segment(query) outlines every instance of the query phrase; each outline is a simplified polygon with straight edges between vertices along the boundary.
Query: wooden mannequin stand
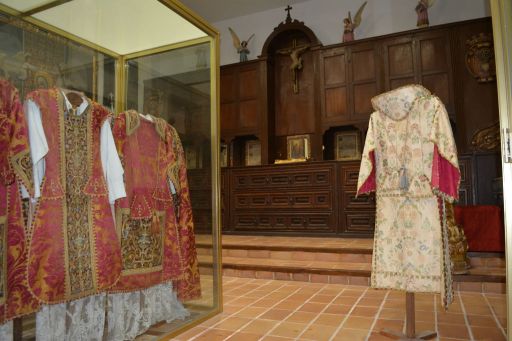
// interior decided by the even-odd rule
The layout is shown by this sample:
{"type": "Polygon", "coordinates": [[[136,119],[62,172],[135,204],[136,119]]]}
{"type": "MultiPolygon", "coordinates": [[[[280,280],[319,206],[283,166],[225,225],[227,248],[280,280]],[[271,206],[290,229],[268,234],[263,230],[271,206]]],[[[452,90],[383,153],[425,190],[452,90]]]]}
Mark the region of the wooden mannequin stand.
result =
{"type": "Polygon", "coordinates": [[[437,332],[426,331],[416,334],[415,327],[415,300],[414,293],[408,292],[406,294],[406,335],[398,331],[394,331],[387,328],[381,330],[380,334],[387,337],[395,339],[411,341],[420,340],[428,340],[433,338],[437,336],[437,332]]]}

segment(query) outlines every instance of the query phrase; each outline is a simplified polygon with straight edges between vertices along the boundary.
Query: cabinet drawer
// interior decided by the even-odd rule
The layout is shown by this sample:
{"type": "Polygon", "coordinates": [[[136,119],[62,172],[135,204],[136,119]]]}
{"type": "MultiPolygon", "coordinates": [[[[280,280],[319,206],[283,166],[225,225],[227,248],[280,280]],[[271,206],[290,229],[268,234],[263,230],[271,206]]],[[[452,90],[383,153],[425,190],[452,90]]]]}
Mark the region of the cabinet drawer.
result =
{"type": "Polygon", "coordinates": [[[239,191],[249,189],[278,188],[284,187],[301,189],[305,188],[321,186],[330,186],[334,180],[334,165],[320,168],[316,167],[309,167],[303,164],[302,167],[262,168],[256,171],[249,172],[242,170],[234,170],[232,174],[232,187],[234,191],[239,191]]]}
{"type": "Polygon", "coordinates": [[[245,194],[237,193],[234,197],[234,204],[236,209],[255,209],[262,208],[266,209],[277,208],[302,209],[332,209],[332,197],[333,195],[331,191],[323,191],[319,192],[310,192],[292,193],[288,192],[270,193],[249,193],[245,194]]]}
{"type": "Polygon", "coordinates": [[[345,221],[345,228],[344,232],[346,233],[366,235],[372,235],[375,227],[375,215],[374,211],[350,211],[343,214],[345,221]]]}
{"type": "Polygon", "coordinates": [[[329,214],[314,213],[310,214],[296,214],[274,213],[270,212],[266,214],[234,214],[232,221],[233,231],[258,232],[282,231],[291,232],[335,232],[335,214],[329,214]]]}
{"type": "Polygon", "coordinates": [[[342,207],[347,210],[352,209],[373,209],[376,207],[374,194],[367,194],[356,197],[356,191],[344,190],[342,196],[342,207]]]}
{"type": "Polygon", "coordinates": [[[357,165],[343,166],[342,165],[341,172],[341,182],[342,186],[350,187],[354,189],[356,189],[357,185],[360,167],[358,163],[357,165]]]}

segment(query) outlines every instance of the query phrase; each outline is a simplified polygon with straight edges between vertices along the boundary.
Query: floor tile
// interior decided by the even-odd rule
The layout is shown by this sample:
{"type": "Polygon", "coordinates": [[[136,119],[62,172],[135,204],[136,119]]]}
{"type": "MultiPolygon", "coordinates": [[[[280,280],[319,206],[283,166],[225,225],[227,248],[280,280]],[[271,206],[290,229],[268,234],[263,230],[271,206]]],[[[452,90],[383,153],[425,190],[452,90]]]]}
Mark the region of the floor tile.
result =
{"type": "Polygon", "coordinates": [[[237,333],[227,339],[227,341],[256,341],[258,340],[263,336],[260,334],[246,333],[240,332],[241,333],[237,333]]]}
{"type": "Polygon", "coordinates": [[[276,321],[268,320],[255,320],[246,326],[241,330],[242,332],[253,333],[265,333],[273,328],[277,323],[276,321]]]}
{"type": "Polygon", "coordinates": [[[438,323],[438,332],[440,337],[464,338],[468,338],[469,336],[468,331],[465,325],[461,325],[447,324],[438,323]]]}
{"type": "Polygon", "coordinates": [[[334,336],[333,340],[336,341],[365,341],[368,333],[368,332],[369,331],[356,329],[343,328],[334,336]]]}
{"type": "Polygon", "coordinates": [[[321,313],[323,314],[319,314],[317,318],[314,322],[315,325],[336,326],[339,326],[342,322],[345,319],[346,315],[333,314],[321,313]]]}
{"type": "Polygon", "coordinates": [[[354,316],[349,316],[346,320],[343,326],[344,328],[359,329],[368,330],[371,326],[373,322],[373,318],[360,317],[354,316]]]}
{"type": "Polygon", "coordinates": [[[287,317],[286,321],[290,322],[301,323],[308,323],[318,316],[318,314],[316,313],[301,311],[297,311],[287,317]]]}
{"type": "Polygon", "coordinates": [[[290,310],[275,309],[271,309],[259,317],[261,319],[276,320],[280,321],[284,319],[293,312],[290,310]]]}
{"type": "Polygon", "coordinates": [[[298,336],[305,328],[307,324],[300,323],[286,322],[282,322],[274,329],[270,332],[270,335],[280,336],[294,338],[298,336]]]}
{"type": "Polygon", "coordinates": [[[216,325],[215,326],[216,329],[228,330],[235,331],[251,321],[252,320],[247,318],[241,317],[230,317],[216,325]]]}
{"type": "Polygon", "coordinates": [[[196,341],[222,341],[227,339],[232,333],[231,331],[215,329],[210,329],[193,340],[196,341]]]}
{"type": "Polygon", "coordinates": [[[337,328],[337,327],[332,326],[318,325],[312,325],[306,329],[300,336],[301,339],[308,339],[318,341],[329,340],[332,335],[333,335],[337,328]]]}
{"type": "Polygon", "coordinates": [[[498,328],[482,327],[471,327],[473,335],[475,340],[484,340],[501,341],[501,340],[505,341],[506,339],[502,332],[498,328]]]}

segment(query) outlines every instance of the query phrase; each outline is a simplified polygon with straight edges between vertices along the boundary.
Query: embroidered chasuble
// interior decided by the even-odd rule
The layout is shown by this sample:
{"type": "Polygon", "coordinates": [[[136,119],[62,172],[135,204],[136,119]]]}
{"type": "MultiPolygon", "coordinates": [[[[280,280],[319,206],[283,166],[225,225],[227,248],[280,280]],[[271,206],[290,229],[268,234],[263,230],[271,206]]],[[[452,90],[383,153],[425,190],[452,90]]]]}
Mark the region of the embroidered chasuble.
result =
{"type": "Polygon", "coordinates": [[[178,298],[182,300],[200,297],[200,285],[190,200],[183,149],[178,135],[175,129],[162,119],[148,115],[144,116],[130,110],[118,115],[115,120],[113,131],[116,143],[125,171],[126,197],[116,201],[116,215],[117,233],[120,241],[123,266],[121,279],[110,291],[124,291],[148,288],[155,285],[175,280],[178,298]]]}
{"type": "Polygon", "coordinates": [[[0,79],[0,325],[7,321],[20,316],[32,313],[38,309],[39,303],[31,294],[28,289],[26,277],[27,255],[27,231],[23,217],[20,192],[20,183],[31,192],[33,188],[27,125],[19,99],[18,91],[6,80],[0,79]]]}
{"type": "MultiPolygon", "coordinates": [[[[121,269],[121,259],[120,248],[116,233],[109,200],[112,195],[111,185],[113,169],[104,161],[109,158],[120,163],[115,151],[106,157],[103,149],[105,128],[110,132],[108,110],[96,103],[84,98],[82,105],[74,110],[60,88],[37,90],[28,95],[28,111],[31,143],[43,151],[33,153],[34,177],[36,183],[45,176],[40,188],[35,185],[35,195],[38,199],[32,223],[32,236],[29,247],[28,281],[31,291],[41,302],[48,303],[64,302],[100,292],[109,288],[118,280],[121,269]]],[[[118,195],[123,196],[124,188],[120,188],[118,195]]],[[[122,182],[122,172],[116,176],[122,182]]]]}
{"type": "Polygon", "coordinates": [[[373,98],[372,102],[375,112],[371,115],[364,148],[358,182],[358,195],[376,190],[377,201],[371,281],[372,287],[404,290],[410,292],[440,292],[443,297],[443,303],[446,307],[452,300],[451,265],[443,200],[450,202],[457,200],[460,177],[456,148],[447,113],[441,100],[419,85],[409,85],[385,93],[373,98]]]}

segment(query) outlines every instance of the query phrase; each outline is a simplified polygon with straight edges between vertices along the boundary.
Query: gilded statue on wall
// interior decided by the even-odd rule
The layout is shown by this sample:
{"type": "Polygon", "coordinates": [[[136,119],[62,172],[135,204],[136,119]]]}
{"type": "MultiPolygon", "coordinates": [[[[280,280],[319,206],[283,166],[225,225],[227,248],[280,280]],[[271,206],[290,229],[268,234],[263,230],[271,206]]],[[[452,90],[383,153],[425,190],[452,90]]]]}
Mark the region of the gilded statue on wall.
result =
{"type": "Polygon", "coordinates": [[[254,34],[251,35],[247,40],[243,40],[241,41],[237,34],[236,34],[232,28],[228,27],[232,37],[233,43],[234,46],[240,56],[240,62],[243,62],[248,60],[248,55],[250,51],[247,46],[250,41],[254,36],[254,34]]]}
{"type": "Polygon", "coordinates": [[[341,41],[346,42],[353,41],[354,39],[354,30],[360,25],[362,17],[362,13],[367,3],[366,0],[360,7],[356,13],[353,19],[352,19],[350,10],[348,13],[348,17],[343,20],[344,27],[343,40],[341,41]]]}
{"type": "Polygon", "coordinates": [[[473,135],[471,143],[472,147],[478,150],[489,151],[496,151],[500,149],[500,139],[499,122],[497,122],[492,125],[479,130],[473,135]]]}
{"type": "Polygon", "coordinates": [[[467,50],[466,55],[466,65],[470,73],[481,83],[495,80],[495,63],[492,34],[481,33],[472,37],[466,41],[467,50]]]}

